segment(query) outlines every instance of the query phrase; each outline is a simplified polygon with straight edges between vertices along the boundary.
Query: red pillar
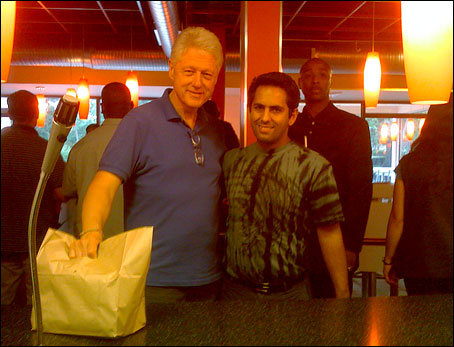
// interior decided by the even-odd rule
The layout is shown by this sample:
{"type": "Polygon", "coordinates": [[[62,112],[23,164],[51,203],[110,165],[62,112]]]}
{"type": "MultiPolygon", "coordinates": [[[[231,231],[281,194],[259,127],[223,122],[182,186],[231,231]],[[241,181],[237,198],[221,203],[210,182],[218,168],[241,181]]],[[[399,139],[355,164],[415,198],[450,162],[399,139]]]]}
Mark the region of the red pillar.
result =
{"type": "Polygon", "coordinates": [[[274,71],[278,71],[282,72],[281,55],[282,29],[282,1],[243,1],[241,7],[241,45],[240,49],[241,59],[241,87],[240,91],[241,99],[241,126],[240,143],[245,146],[257,141],[249,124],[247,113],[247,90],[253,78],[261,74],[274,71]]]}

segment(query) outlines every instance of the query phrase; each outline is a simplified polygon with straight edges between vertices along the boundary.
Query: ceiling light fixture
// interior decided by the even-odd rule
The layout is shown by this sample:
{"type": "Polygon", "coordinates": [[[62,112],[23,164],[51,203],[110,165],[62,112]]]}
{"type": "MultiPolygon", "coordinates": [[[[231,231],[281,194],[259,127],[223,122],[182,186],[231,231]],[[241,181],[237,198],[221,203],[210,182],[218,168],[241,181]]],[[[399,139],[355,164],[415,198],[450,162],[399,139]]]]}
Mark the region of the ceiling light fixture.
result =
{"type": "Polygon", "coordinates": [[[414,104],[443,104],[449,101],[453,80],[453,1],[401,1],[401,15],[403,51],[406,80],[410,102],[414,104]]]}
{"type": "Polygon", "coordinates": [[[3,83],[7,82],[9,73],[13,47],[15,27],[16,1],[1,1],[1,82],[3,83]]]}
{"type": "Polygon", "coordinates": [[[373,28],[372,33],[372,52],[368,53],[365,65],[364,72],[364,98],[366,107],[377,107],[379,97],[381,80],[381,66],[378,52],[374,52],[374,32],[375,2],[373,2],[373,17],[372,24],[373,28]]]}

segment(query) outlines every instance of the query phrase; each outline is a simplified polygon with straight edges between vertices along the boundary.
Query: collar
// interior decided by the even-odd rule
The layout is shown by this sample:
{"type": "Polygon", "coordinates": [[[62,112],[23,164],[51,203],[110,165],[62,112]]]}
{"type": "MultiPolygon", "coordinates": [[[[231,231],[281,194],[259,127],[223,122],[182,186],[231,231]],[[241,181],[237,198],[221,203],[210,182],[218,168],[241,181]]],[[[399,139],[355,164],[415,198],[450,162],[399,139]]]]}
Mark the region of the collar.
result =
{"type": "MultiPolygon", "coordinates": [[[[165,116],[168,121],[177,121],[181,122],[186,125],[181,117],[177,112],[172,104],[170,100],[169,95],[173,88],[167,88],[163,94],[161,98],[163,102],[165,116]]],[[[194,130],[198,130],[205,125],[209,121],[209,117],[206,111],[201,106],[198,110],[198,114],[194,130]]]]}
{"type": "Polygon", "coordinates": [[[314,117],[312,117],[306,109],[306,105],[304,108],[302,114],[303,118],[304,118],[311,121],[322,122],[326,124],[330,123],[331,118],[332,119],[334,112],[337,108],[333,105],[332,101],[329,101],[328,105],[320,112],[314,117]]]}
{"type": "Polygon", "coordinates": [[[11,124],[11,129],[26,131],[36,133],[34,134],[38,134],[37,130],[33,127],[27,125],[19,124],[13,124],[12,126],[11,124]]]}

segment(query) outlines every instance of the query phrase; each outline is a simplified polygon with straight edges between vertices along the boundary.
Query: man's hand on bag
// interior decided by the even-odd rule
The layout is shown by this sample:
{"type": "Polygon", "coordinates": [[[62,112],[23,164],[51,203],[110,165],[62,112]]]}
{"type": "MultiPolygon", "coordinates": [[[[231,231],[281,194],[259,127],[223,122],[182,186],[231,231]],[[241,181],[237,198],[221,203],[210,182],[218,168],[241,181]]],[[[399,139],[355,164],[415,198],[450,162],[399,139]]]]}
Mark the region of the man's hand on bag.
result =
{"type": "Polygon", "coordinates": [[[93,231],[85,234],[78,240],[74,241],[70,246],[69,253],[69,258],[71,259],[73,258],[87,256],[91,258],[97,258],[97,252],[99,244],[101,243],[103,238],[102,236],[102,232],[98,231],[93,231]]]}

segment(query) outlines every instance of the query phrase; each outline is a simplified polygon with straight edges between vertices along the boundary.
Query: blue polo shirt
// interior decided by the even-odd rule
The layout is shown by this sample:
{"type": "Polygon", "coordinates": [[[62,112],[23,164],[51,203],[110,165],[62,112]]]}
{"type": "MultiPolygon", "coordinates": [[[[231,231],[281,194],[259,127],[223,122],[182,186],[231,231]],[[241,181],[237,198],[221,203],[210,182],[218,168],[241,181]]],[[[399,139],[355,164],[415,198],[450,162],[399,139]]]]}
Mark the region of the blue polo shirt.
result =
{"type": "Polygon", "coordinates": [[[147,278],[147,285],[160,286],[195,286],[208,284],[220,279],[220,271],[216,251],[216,242],[219,218],[218,213],[218,205],[220,194],[221,157],[225,151],[223,141],[215,127],[205,114],[200,112],[194,129],[200,136],[204,162],[203,166],[196,164],[194,149],[190,135],[190,129],[175,110],[169,99],[169,89],[161,98],[131,110],[122,120],[104,153],[98,168],[112,173],[122,178],[124,186],[125,230],[146,226],[154,226],[154,231],[150,267],[147,278]]]}

